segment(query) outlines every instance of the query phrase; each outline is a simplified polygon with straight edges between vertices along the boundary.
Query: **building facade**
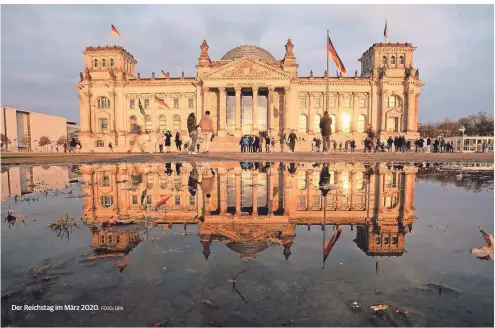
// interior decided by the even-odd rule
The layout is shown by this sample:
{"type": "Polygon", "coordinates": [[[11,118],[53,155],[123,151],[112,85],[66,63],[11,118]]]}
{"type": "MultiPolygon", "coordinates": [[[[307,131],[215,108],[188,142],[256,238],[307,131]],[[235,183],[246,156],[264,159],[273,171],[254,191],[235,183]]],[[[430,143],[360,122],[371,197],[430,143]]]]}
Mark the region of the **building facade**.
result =
{"type": "Polygon", "coordinates": [[[311,138],[320,134],[319,121],[326,107],[332,118],[332,139],[342,141],[355,139],[359,147],[366,136],[365,130],[371,129],[382,139],[389,136],[402,135],[412,139],[418,137],[418,109],[420,90],[424,83],[419,78],[419,71],[412,66],[415,47],[408,43],[375,43],[360,58],[361,72],[349,77],[328,77],[329,91],[326,95],[327,71],[321,76],[314,76],[312,70],[308,76],[299,76],[293,43],[289,39],[285,46],[285,57],[279,61],[266,50],[252,45],[243,45],[230,50],[219,60],[212,60],[209,55],[209,47],[206,41],[201,44],[196,77],[172,77],[167,73],[145,78],[136,73],[137,62],[131,54],[119,46],[89,47],[83,52],[85,59],[85,71],[80,74],[80,81],[77,86],[80,103],[82,149],[88,151],[105,151],[110,141],[116,150],[128,150],[133,137],[130,133],[130,121],[135,118],[148,134],[152,146],[155,141],[157,132],[167,130],[187,135],[186,117],[193,112],[199,120],[205,111],[209,110],[213,119],[217,137],[211,150],[237,150],[240,135],[264,132],[277,138],[294,128],[303,140],[300,149],[311,150],[311,138]],[[140,102],[144,110],[144,115],[139,108],[140,102]]]}
{"type": "MultiPolygon", "coordinates": [[[[15,152],[20,151],[55,152],[57,147],[57,143],[60,139],[67,140],[70,131],[77,130],[77,126],[75,122],[68,122],[66,118],[42,113],[32,112],[22,110],[15,108],[1,106],[1,132],[4,136],[2,142],[2,150],[15,152]],[[42,137],[46,137],[51,142],[41,147],[39,143],[42,137]]],[[[63,147],[59,145],[59,151],[63,151],[63,147]]]]}

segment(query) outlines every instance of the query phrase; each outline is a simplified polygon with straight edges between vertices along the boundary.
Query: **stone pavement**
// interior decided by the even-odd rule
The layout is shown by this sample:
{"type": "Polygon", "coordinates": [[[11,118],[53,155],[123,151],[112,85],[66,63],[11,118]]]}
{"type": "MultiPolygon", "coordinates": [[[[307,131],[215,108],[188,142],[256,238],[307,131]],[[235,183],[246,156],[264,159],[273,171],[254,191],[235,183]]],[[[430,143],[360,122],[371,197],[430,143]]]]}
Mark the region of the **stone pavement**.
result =
{"type": "Polygon", "coordinates": [[[359,152],[352,153],[338,152],[332,152],[326,155],[312,152],[286,153],[275,152],[273,153],[250,153],[218,152],[207,154],[189,155],[185,153],[172,152],[167,154],[153,153],[132,154],[122,153],[87,153],[75,154],[53,153],[1,153],[1,165],[38,164],[87,163],[110,162],[123,160],[128,161],[171,161],[175,162],[186,161],[283,161],[310,162],[341,162],[345,161],[362,162],[378,162],[389,161],[412,162],[426,162],[474,161],[493,162],[494,158],[494,153],[388,153],[378,153],[374,154],[359,152]]]}

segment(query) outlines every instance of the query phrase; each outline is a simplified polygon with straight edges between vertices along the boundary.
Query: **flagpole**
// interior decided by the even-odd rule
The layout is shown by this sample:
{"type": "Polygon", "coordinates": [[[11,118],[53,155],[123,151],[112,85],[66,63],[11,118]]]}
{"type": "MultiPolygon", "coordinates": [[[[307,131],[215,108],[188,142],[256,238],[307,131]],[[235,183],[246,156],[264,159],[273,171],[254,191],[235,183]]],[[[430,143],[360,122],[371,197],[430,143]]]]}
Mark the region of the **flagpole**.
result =
{"type": "MultiPolygon", "coordinates": [[[[327,73],[326,80],[326,98],[325,111],[328,112],[329,93],[329,55],[328,46],[329,34],[329,30],[327,30],[326,47],[326,69],[327,73]]],[[[329,146],[328,144],[327,147],[329,146]]]]}
{"type": "Polygon", "coordinates": [[[324,206],[324,210],[323,229],[323,258],[322,267],[324,270],[325,258],[325,249],[326,231],[326,216],[327,204],[327,200],[326,193],[323,193],[324,206]]]}

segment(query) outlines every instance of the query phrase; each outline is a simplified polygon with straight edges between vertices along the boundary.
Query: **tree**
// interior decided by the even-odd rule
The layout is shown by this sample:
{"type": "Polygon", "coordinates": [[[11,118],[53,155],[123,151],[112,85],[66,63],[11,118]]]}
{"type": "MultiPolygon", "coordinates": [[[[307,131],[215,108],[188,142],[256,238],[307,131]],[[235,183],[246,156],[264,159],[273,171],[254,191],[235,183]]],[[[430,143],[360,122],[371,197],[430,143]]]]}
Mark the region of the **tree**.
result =
{"type": "Polygon", "coordinates": [[[435,138],[439,136],[448,137],[457,136],[461,135],[460,128],[464,126],[465,130],[464,135],[477,136],[491,136],[494,132],[494,117],[484,112],[478,112],[478,113],[469,115],[465,117],[462,117],[456,120],[445,119],[442,123],[432,122],[434,123],[429,122],[421,125],[419,128],[420,135],[423,137],[431,137],[435,138]]]}
{"type": "Polygon", "coordinates": [[[56,144],[59,145],[64,145],[67,141],[67,137],[64,135],[62,135],[58,140],[56,144]]]}
{"type": "Polygon", "coordinates": [[[43,137],[40,137],[39,142],[39,146],[42,147],[46,146],[47,145],[51,144],[51,142],[49,138],[45,136],[41,136],[43,137]]]}
{"type": "Polygon", "coordinates": [[[3,134],[1,134],[1,141],[5,148],[8,144],[12,143],[11,142],[10,140],[7,136],[3,134]]]}

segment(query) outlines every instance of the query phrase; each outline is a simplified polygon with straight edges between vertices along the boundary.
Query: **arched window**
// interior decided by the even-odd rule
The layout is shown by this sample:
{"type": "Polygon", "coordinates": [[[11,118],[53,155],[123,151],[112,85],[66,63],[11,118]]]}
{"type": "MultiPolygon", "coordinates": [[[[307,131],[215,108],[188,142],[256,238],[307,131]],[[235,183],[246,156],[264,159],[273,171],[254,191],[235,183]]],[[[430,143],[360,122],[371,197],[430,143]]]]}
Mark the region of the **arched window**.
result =
{"type": "Polygon", "coordinates": [[[366,122],[365,115],[360,115],[358,116],[357,125],[357,132],[362,133],[366,132],[365,131],[365,120],[366,122]]]}
{"type": "Polygon", "coordinates": [[[404,63],[404,56],[400,56],[399,58],[399,62],[402,66],[404,63]]]}
{"type": "Polygon", "coordinates": [[[112,206],[113,204],[113,197],[111,196],[100,196],[100,205],[105,208],[108,208],[112,206]]]}
{"type": "Polygon", "coordinates": [[[386,65],[387,63],[387,58],[388,57],[384,56],[382,58],[382,65],[386,65]]]}
{"type": "Polygon", "coordinates": [[[319,123],[320,125],[321,116],[318,114],[317,113],[314,117],[313,122],[313,129],[315,132],[319,132],[320,130],[319,123]]]}
{"type": "Polygon", "coordinates": [[[106,59],[102,59],[102,67],[106,67],[106,59]]]}
{"type": "Polygon", "coordinates": [[[392,96],[388,97],[388,107],[400,107],[401,105],[401,99],[396,95],[390,95],[392,96]]]}
{"type": "Polygon", "coordinates": [[[181,127],[181,119],[179,115],[174,115],[173,118],[173,132],[180,131],[181,127]]]}
{"type": "Polygon", "coordinates": [[[159,131],[166,131],[167,127],[166,122],[166,116],[164,115],[160,115],[159,118],[159,131]]]}
{"type": "Polygon", "coordinates": [[[307,185],[306,172],[302,171],[298,173],[298,180],[297,178],[298,184],[298,189],[301,190],[307,189],[306,188],[307,185]]]}
{"type": "Polygon", "coordinates": [[[110,58],[110,67],[113,67],[114,65],[114,59],[112,58],[110,58]]]}
{"type": "Polygon", "coordinates": [[[145,132],[147,133],[151,133],[152,131],[152,119],[150,115],[146,115],[145,118],[145,132]]]}
{"type": "Polygon", "coordinates": [[[349,114],[347,113],[342,113],[340,119],[341,117],[341,131],[345,133],[349,133],[350,131],[351,118],[349,114]]]}
{"type": "Polygon", "coordinates": [[[330,117],[332,121],[331,128],[331,132],[334,133],[336,132],[336,116],[332,114],[331,116],[330,114],[330,117]]]}
{"type": "Polygon", "coordinates": [[[94,68],[97,68],[98,66],[98,59],[94,59],[94,68]]]}
{"type": "Polygon", "coordinates": [[[391,58],[391,64],[394,65],[396,64],[396,58],[397,57],[393,56],[391,58]]]}
{"type": "Polygon", "coordinates": [[[305,133],[307,130],[307,116],[305,115],[300,115],[299,118],[299,129],[298,127],[299,132],[305,133]]]}
{"type": "Polygon", "coordinates": [[[101,148],[105,146],[104,141],[100,140],[97,140],[96,143],[96,147],[101,148]]]}
{"type": "Polygon", "coordinates": [[[146,185],[147,189],[151,189],[153,186],[153,181],[154,177],[152,173],[148,173],[147,176],[147,183],[146,185]]]}
{"type": "Polygon", "coordinates": [[[104,97],[99,97],[97,100],[97,108],[100,109],[105,108],[109,108],[110,106],[110,100],[108,98],[104,97]]]}
{"type": "Polygon", "coordinates": [[[385,196],[383,199],[383,204],[386,208],[391,209],[395,208],[398,204],[398,197],[394,196],[385,196]]]}

